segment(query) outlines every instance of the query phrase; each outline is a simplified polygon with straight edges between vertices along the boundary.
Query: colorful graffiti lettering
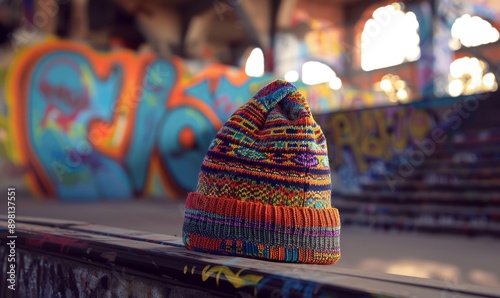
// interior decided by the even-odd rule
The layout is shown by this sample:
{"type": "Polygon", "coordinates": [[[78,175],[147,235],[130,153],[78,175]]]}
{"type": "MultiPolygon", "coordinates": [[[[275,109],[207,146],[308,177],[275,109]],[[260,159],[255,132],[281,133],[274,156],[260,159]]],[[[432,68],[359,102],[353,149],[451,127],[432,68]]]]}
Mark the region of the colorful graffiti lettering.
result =
{"type": "Polygon", "coordinates": [[[396,161],[402,156],[408,153],[426,137],[439,121],[433,108],[424,109],[409,105],[407,106],[389,107],[355,111],[333,113],[317,117],[318,122],[322,128],[329,143],[328,147],[330,163],[332,170],[332,184],[335,191],[346,193],[356,193],[361,191],[361,186],[363,182],[371,181],[374,177],[386,172],[389,165],[396,161]]]}
{"type": "Polygon", "coordinates": [[[209,279],[213,274],[216,274],[215,279],[218,286],[221,274],[222,274],[226,277],[227,281],[231,283],[235,288],[240,288],[246,286],[256,286],[263,277],[264,276],[252,274],[241,275],[246,269],[241,269],[235,273],[227,266],[214,266],[206,265],[202,272],[202,280],[205,281],[209,279]]]}
{"type": "Polygon", "coordinates": [[[150,54],[137,54],[124,51],[103,55],[83,45],[60,41],[49,41],[28,49],[21,53],[11,65],[6,81],[6,102],[9,109],[9,119],[17,150],[13,159],[18,165],[28,167],[26,178],[29,187],[35,194],[68,199],[126,198],[139,195],[169,195],[174,198],[188,191],[194,189],[200,164],[211,139],[222,124],[238,107],[252,96],[252,92],[266,83],[266,78],[259,79],[249,78],[243,73],[225,66],[215,65],[196,75],[191,75],[187,70],[186,63],[178,59],[161,60],[150,54]]]}
{"type": "Polygon", "coordinates": [[[435,116],[424,110],[419,110],[409,107],[403,108],[390,108],[343,113],[337,113],[328,118],[322,127],[328,139],[331,144],[329,148],[332,157],[331,164],[335,168],[340,167],[344,161],[344,150],[348,150],[352,155],[356,163],[358,169],[362,172],[367,170],[369,164],[368,160],[380,159],[381,160],[389,160],[412,144],[415,141],[422,140],[436,123],[435,116]]]}

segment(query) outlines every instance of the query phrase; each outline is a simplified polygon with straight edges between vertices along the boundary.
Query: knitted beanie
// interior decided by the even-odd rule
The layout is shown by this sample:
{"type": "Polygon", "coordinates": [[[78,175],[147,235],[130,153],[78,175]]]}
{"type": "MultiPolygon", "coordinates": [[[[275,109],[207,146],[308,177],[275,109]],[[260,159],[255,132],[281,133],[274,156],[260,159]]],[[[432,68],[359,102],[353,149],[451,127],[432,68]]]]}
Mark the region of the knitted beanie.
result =
{"type": "Polygon", "coordinates": [[[218,132],[211,144],[202,164],[196,191],[189,193],[186,203],[183,230],[183,241],[188,249],[216,254],[247,257],[277,261],[328,264],[336,262],[340,257],[339,237],[340,233],[339,211],[331,206],[331,183],[326,140],[322,130],[312,117],[309,107],[304,97],[297,91],[295,86],[285,81],[277,80],[264,87],[248,102],[236,111],[218,132]]]}

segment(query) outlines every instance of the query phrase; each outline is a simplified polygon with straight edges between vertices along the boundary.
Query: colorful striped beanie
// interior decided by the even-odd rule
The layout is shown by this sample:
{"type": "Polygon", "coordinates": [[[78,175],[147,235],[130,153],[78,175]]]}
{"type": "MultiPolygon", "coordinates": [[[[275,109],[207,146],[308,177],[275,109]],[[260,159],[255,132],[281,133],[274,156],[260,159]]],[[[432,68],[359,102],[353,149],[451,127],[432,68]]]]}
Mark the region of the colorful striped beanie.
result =
{"type": "Polygon", "coordinates": [[[218,132],[211,144],[202,164],[196,191],[189,193],[186,201],[183,231],[183,241],[188,249],[210,253],[278,261],[323,264],[332,264],[340,258],[339,236],[340,232],[340,221],[338,210],[331,206],[331,183],[326,140],[322,130],[312,117],[307,101],[297,90],[295,86],[285,81],[277,80],[264,87],[248,102],[236,111],[218,132]]]}

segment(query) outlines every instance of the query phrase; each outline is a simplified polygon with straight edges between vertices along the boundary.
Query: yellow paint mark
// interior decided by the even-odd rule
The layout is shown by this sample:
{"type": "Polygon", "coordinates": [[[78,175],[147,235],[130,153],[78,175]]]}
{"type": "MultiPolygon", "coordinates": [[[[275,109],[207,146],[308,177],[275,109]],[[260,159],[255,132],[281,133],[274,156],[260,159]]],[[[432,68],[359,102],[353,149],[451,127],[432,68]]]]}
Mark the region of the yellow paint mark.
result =
{"type": "Polygon", "coordinates": [[[81,70],[82,74],[82,78],[81,78],[84,85],[88,87],[89,91],[89,96],[90,98],[94,98],[95,94],[95,84],[93,84],[92,73],[90,69],[87,65],[82,65],[81,70]]]}
{"type": "Polygon", "coordinates": [[[194,273],[196,266],[193,266],[191,272],[191,274],[195,274],[194,273]]]}
{"type": "Polygon", "coordinates": [[[187,272],[188,267],[186,264],[184,267],[183,273],[186,274],[187,272]]]}
{"type": "Polygon", "coordinates": [[[125,138],[126,130],[127,126],[127,122],[128,108],[125,107],[122,112],[118,115],[116,122],[115,131],[115,133],[112,139],[111,138],[111,143],[113,147],[118,146],[119,142],[125,138]]]}
{"type": "Polygon", "coordinates": [[[206,265],[202,272],[202,280],[205,281],[213,274],[216,273],[216,283],[218,287],[221,273],[226,277],[227,281],[231,283],[235,288],[240,288],[246,286],[252,285],[256,285],[263,277],[258,275],[251,274],[247,274],[242,276],[241,275],[245,269],[242,269],[235,273],[227,266],[214,266],[210,269],[211,265],[206,265]]]}

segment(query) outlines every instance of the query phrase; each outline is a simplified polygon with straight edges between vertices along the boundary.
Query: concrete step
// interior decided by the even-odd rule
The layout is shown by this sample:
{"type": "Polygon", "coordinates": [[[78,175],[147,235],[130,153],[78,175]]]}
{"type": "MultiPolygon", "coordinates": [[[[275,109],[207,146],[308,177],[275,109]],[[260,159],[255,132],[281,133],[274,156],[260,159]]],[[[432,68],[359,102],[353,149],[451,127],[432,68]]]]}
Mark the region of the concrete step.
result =
{"type": "Polygon", "coordinates": [[[437,156],[433,155],[426,157],[425,161],[420,165],[414,168],[425,169],[429,168],[432,169],[441,167],[442,168],[453,168],[451,169],[460,168],[476,168],[499,167],[500,163],[500,156],[488,157],[479,156],[474,153],[463,153],[455,155],[437,156]]]}
{"type": "Polygon", "coordinates": [[[454,192],[432,191],[428,190],[424,191],[400,191],[396,192],[388,191],[371,191],[367,190],[360,193],[353,194],[343,193],[334,193],[332,197],[332,201],[335,205],[335,198],[338,197],[344,200],[348,200],[353,202],[372,203],[408,204],[435,204],[449,206],[500,207],[500,193],[474,191],[458,192],[454,192]]]}
{"type": "Polygon", "coordinates": [[[478,224],[464,220],[450,220],[449,218],[437,219],[430,217],[423,217],[415,219],[412,218],[374,215],[360,215],[344,214],[342,220],[343,227],[364,227],[372,229],[393,230],[423,232],[449,234],[456,234],[472,236],[487,236],[500,237],[500,224],[496,223],[484,223],[478,224]]]}
{"type": "Polygon", "coordinates": [[[491,223],[500,224],[500,207],[471,207],[449,206],[444,206],[436,204],[409,204],[403,205],[399,204],[381,203],[377,204],[373,203],[357,203],[339,200],[335,200],[335,207],[339,209],[342,219],[347,218],[363,216],[387,216],[400,219],[417,220],[424,218],[435,221],[448,222],[466,222],[471,225],[478,226],[483,226],[491,223]]]}
{"type": "Polygon", "coordinates": [[[393,184],[388,183],[387,180],[380,180],[361,183],[361,186],[364,191],[408,191],[406,192],[414,191],[418,192],[423,191],[461,192],[467,191],[476,192],[492,192],[500,194],[500,178],[471,180],[467,179],[455,179],[443,180],[430,178],[425,180],[416,178],[408,178],[393,184]]]}

